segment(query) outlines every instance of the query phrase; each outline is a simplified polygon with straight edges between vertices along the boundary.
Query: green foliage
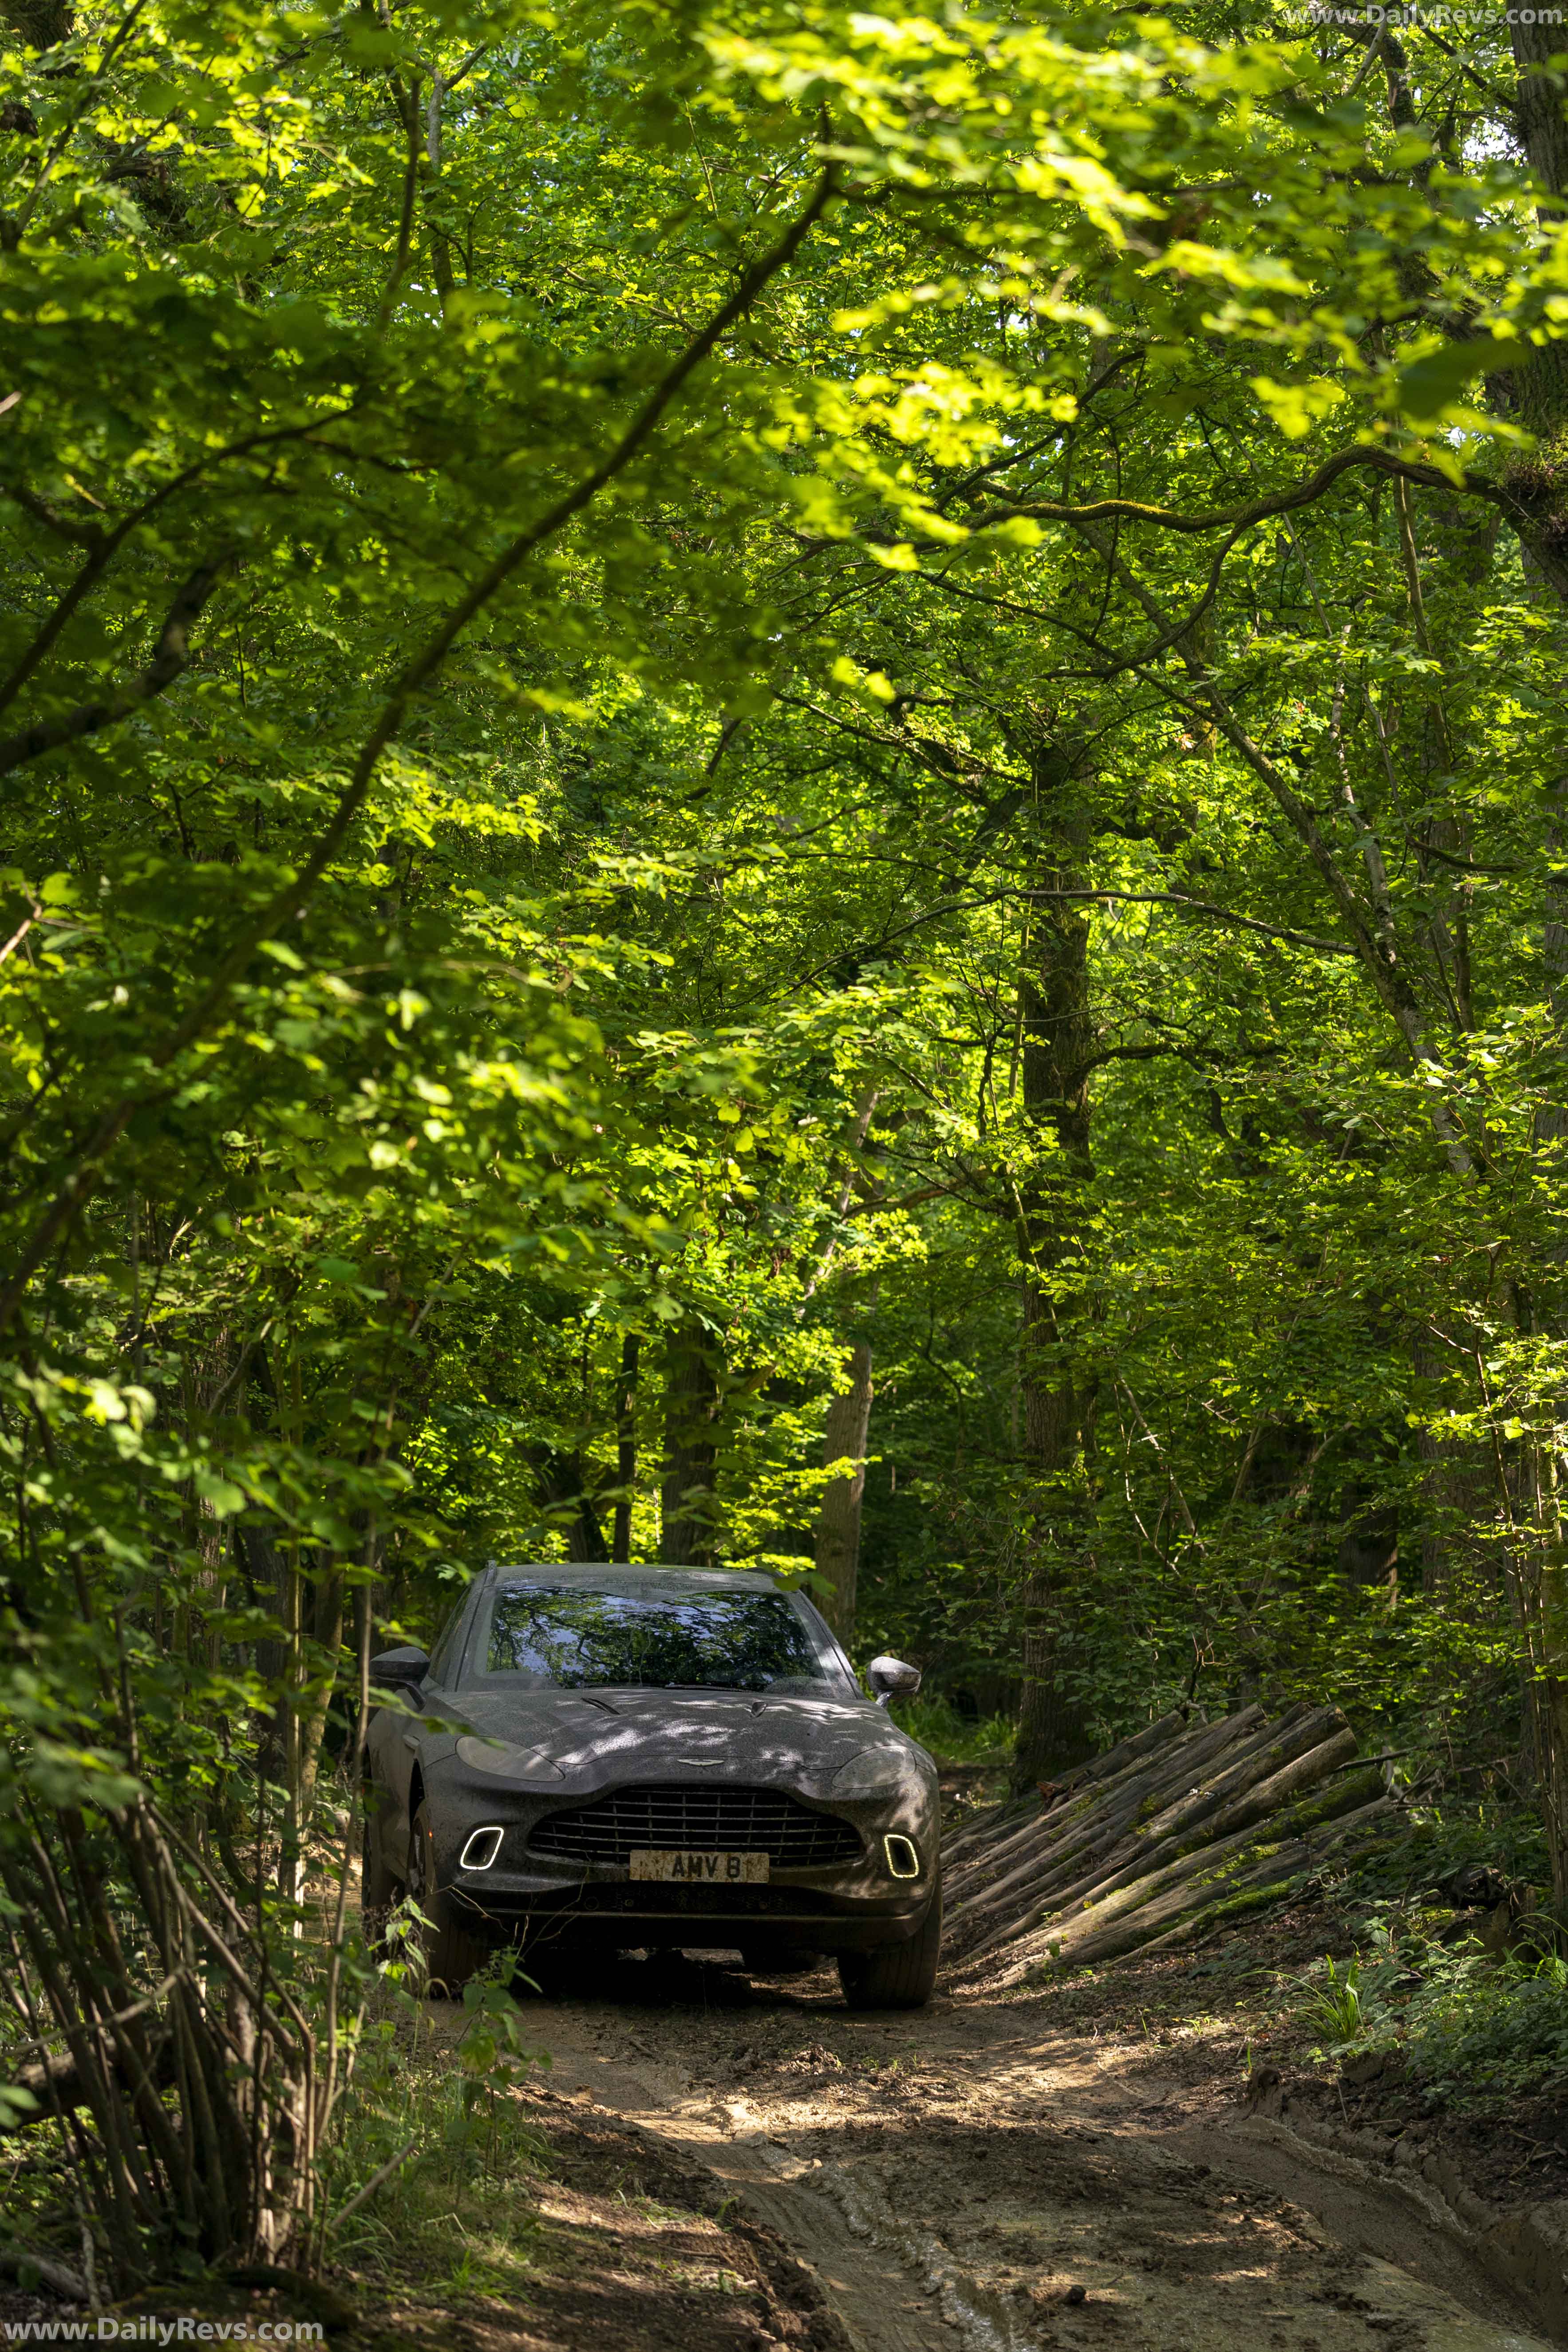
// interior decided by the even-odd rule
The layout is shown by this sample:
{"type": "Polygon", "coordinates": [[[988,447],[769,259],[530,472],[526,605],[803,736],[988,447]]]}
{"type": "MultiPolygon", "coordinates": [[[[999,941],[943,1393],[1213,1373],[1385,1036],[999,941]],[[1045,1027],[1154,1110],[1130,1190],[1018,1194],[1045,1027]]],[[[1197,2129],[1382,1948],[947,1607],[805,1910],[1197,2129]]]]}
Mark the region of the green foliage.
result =
{"type": "Polygon", "coordinates": [[[536,2259],[540,2230],[537,2203],[546,2149],[514,2089],[521,2053],[517,2007],[497,1984],[487,1982],[476,1994],[455,2067],[451,2049],[419,2027],[416,2004],[400,2000],[382,2009],[362,2040],[353,2087],[323,2167],[325,2194],[337,2219],[329,2222],[333,2260],[398,2278],[435,2299],[452,2292],[513,2292],[536,2259]]]}
{"type": "MultiPolygon", "coordinates": [[[[1020,1772],[1182,1699],[1328,1697],[1469,1791],[1535,1759],[1568,1790],[1559,1511],[1568,1302],[1562,1241],[1564,313],[1568,249],[1504,80],[1529,73],[1490,23],[1369,80],[1360,45],[1204,7],[1177,23],[1037,6],[1003,23],[727,0],[676,15],[479,0],[338,9],[85,2],[45,55],[0,11],[0,283],[10,369],[1,395],[0,1459],[5,1470],[0,1852],[21,1946],[74,1822],[138,1936],[110,1953],[83,1885],[46,1928],[130,2004],[163,1980],[174,1913],[240,1896],[263,2019],[308,1990],[332,2034],[361,1964],[294,1933],[324,1885],[334,1919],[354,1822],[322,1824],[321,1790],[354,1788],[362,1661],[384,1636],[428,1632],[486,1558],[689,1554],[804,1576],[816,1549],[828,1402],[858,1343],[875,1365],[858,1637],[914,1652],[965,1721],[1025,1712],[1020,1772]]],[[[175,2228],[163,2174],[110,2194],[108,2267],[281,2228],[262,2181],[175,2228]]]]}
{"type": "Polygon", "coordinates": [[[1505,1956],[1500,1959],[1462,1949],[1430,1967],[1421,1991],[1406,2009],[1410,2059],[1432,2099],[1457,2105],[1495,2105],[1500,2099],[1558,2091],[1568,2078],[1568,1966],[1557,1953],[1505,1956]]]}
{"type": "Polygon", "coordinates": [[[901,1728],[942,1762],[1005,1764],[1011,1751],[1015,1727],[1009,1717],[1000,1715],[984,1719],[966,1719],[958,1714],[950,1700],[941,1696],[890,1701],[889,1712],[901,1728]]]}
{"type": "Polygon", "coordinates": [[[1474,1936],[1439,1936],[1440,1915],[1403,1906],[1369,1914],[1364,1929],[1369,1948],[1341,1965],[1329,1957],[1300,1981],[1287,2001],[1290,2015],[1321,2038],[1317,2056],[1340,2059],[1363,2052],[1399,2052],[1429,2105],[1486,2108],[1510,2097],[1550,2095],[1568,2077],[1568,1966],[1551,1946],[1551,1929],[1542,1924],[1531,1938],[1528,1916],[1521,1925],[1519,1949],[1487,1952],[1474,1936]]]}
{"type": "Polygon", "coordinates": [[[1341,1968],[1331,1957],[1326,1957],[1318,1972],[1302,1980],[1295,2014],[1321,2036],[1328,2055],[1343,2055],[1352,2051],[1374,2048],[1394,2036],[1394,2021],[1385,1997],[1397,1970],[1387,1958],[1365,1964],[1360,1958],[1352,1958],[1341,1968]]]}
{"type": "Polygon", "coordinates": [[[1510,1882],[1542,1886],[1550,1879],[1550,1856],[1542,1823],[1519,1802],[1517,1792],[1501,1791],[1479,1802],[1423,1802],[1414,1811],[1406,1836],[1388,1841],[1356,1866],[1346,1885],[1352,1900],[1367,1903],[1373,1910],[1437,1900],[1445,1885],[1467,1865],[1479,1865],[1510,1882]]]}

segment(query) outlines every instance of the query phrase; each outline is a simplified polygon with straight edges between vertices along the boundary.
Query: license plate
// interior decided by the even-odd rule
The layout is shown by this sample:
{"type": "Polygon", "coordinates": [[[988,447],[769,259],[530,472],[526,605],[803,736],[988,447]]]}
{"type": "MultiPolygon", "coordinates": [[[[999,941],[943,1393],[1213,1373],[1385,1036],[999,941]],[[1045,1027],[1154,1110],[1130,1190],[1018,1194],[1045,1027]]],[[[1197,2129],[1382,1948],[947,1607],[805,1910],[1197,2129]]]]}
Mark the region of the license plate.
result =
{"type": "Polygon", "coordinates": [[[769,1857],[765,1853],[679,1849],[671,1850],[636,1850],[630,1855],[630,1876],[634,1880],[721,1885],[766,1883],[769,1878],[769,1857]]]}

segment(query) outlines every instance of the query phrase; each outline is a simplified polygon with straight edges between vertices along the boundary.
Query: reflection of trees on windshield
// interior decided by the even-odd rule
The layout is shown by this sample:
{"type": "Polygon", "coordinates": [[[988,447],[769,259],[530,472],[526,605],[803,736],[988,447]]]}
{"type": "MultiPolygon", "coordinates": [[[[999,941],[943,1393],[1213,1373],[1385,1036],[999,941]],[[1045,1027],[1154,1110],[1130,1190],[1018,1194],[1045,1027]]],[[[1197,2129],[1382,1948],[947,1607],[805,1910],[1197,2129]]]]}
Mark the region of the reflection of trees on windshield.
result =
{"type": "Polygon", "coordinates": [[[803,1622],[782,1595],[731,1593],[653,1599],[572,1590],[504,1586],[496,1596],[487,1654],[487,1672],[524,1674],[559,1686],[704,1686],[762,1690],[780,1682],[821,1683],[826,1679],[803,1622]]]}

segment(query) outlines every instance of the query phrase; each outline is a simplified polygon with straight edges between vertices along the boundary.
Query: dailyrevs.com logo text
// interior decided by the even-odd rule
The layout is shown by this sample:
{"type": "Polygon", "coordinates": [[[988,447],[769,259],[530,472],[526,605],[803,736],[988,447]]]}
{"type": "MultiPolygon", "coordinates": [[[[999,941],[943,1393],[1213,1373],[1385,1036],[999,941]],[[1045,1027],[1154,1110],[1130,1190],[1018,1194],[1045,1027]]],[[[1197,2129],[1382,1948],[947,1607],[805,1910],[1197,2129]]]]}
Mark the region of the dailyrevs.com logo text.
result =
{"type": "Polygon", "coordinates": [[[1325,5],[1325,0],[1311,0],[1306,14],[1310,24],[1372,25],[1392,28],[1418,26],[1460,26],[1475,18],[1501,18],[1509,24],[1559,26],[1565,21],[1561,8],[1449,5],[1447,0],[1436,0],[1436,5],[1420,5],[1420,0],[1413,0],[1413,5],[1385,6],[1374,4],[1355,7],[1340,7],[1325,5]]]}
{"type": "Polygon", "coordinates": [[[61,2343],[164,2347],[176,2345],[226,2343],[278,2345],[321,2344],[324,2331],[320,2322],[222,2320],[201,2319],[190,2315],[170,2315],[146,2314],[122,2317],[103,2314],[95,2318],[0,2322],[0,2339],[11,2343],[61,2343]]]}

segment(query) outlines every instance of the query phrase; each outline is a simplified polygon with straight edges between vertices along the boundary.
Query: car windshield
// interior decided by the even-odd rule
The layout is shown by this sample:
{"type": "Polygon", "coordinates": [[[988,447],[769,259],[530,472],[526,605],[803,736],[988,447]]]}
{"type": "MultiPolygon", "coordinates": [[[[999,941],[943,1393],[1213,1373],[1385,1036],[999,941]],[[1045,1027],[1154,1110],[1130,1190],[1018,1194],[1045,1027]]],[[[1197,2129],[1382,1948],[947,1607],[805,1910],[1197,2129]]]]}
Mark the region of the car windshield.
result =
{"type": "Polygon", "coordinates": [[[763,1691],[784,1685],[819,1686],[830,1679],[802,1618],[781,1594],[737,1591],[632,1594],[535,1584],[501,1586],[495,1598],[485,1656],[486,1674],[516,1675],[534,1686],[715,1687],[763,1691]]]}

